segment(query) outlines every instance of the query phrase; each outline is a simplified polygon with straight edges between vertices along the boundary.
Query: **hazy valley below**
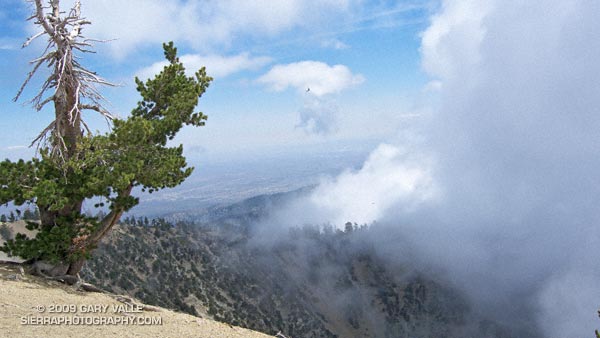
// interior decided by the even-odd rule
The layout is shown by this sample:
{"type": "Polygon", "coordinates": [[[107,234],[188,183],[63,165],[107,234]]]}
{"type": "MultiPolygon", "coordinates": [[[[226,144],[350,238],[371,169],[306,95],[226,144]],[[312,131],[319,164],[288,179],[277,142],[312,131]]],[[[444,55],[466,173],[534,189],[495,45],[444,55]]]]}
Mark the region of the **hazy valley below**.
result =
{"type": "Polygon", "coordinates": [[[175,188],[141,196],[142,203],[130,211],[131,215],[146,217],[182,217],[190,219],[189,215],[201,212],[210,207],[229,205],[259,195],[286,192],[318,184],[322,178],[336,176],[345,170],[359,168],[370,151],[377,144],[373,141],[366,141],[358,144],[342,144],[333,149],[325,151],[312,148],[303,149],[299,153],[279,152],[258,155],[254,158],[247,156],[241,159],[233,159],[213,161],[196,160],[194,174],[183,184],[175,188]]]}

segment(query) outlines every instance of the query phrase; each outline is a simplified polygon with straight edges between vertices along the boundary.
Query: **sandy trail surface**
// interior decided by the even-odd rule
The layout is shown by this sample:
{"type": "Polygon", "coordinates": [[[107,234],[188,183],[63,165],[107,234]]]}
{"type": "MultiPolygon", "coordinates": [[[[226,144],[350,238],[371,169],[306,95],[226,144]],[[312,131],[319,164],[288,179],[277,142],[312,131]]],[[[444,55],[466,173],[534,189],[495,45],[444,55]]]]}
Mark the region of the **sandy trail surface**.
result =
{"type": "Polygon", "coordinates": [[[255,338],[273,337],[264,334],[193,316],[155,307],[145,306],[135,300],[125,300],[116,295],[76,291],[73,287],[67,286],[60,283],[21,273],[18,266],[2,264],[0,268],[0,337],[158,337],[231,338],[242,337],[255,338]]]}

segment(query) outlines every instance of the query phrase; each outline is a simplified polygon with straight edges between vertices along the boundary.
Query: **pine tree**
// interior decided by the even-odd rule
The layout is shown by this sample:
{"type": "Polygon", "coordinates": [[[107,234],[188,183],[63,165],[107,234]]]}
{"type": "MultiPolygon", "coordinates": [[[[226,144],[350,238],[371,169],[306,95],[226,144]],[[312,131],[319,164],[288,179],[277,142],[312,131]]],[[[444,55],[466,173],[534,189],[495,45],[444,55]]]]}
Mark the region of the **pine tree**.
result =
{"type": "Polygon", "coordinates": [[[28,208],[24,210],[23,215],[23,220],[28,221],[34,220],[34,213],[28,208]]]}
{"type": "Polygon", "coordinates": [[[40,36],[48,36],[48,45],[45,53],[34,61],[34,66],[17,95],[17,100],[26,85],[39,68],[44,65],[51,70],[39,93],[31,101],[37,110],[52,102],[54,106],[54,119],[33,142],[38,146],[39,156],[30,160],[6,161],[0,162],[0,204],[11,202],[19,206],[27,203],[35,205],[40,211],[40,224],[30,222],[28,226],[39,231],[35,239],[20,235],[5,244],[2,251],[34,261],[50,262],[53,268],[45,272],[55,275],[65,274],[76,275],[93,249],[127,210],[138,204],[139,199],[132,195],[133,188],[138,186],[151,193],[156,190],[177,186],[190,175],[193,169],[186,164],[182,146],[168,147],[167,142],[173,139],[184,125],[203,126],[207,117],[203,113],[194,111],[199,99],[212,80],[202,67],[192,78],[187,76],[173,43],[164,44],[163,48],[168,64],[155,78],[145,82],[135,79],[141,98],[128,119],[116,119],[101,106],[102,97],[94,86],[109,84],[81,65],[74,53],[89,52],[90,44],[81,36],[81,26],[91,23],[80,16],[80,2],[76,1],[74,6],[64,18],[59,6],[60,0],[48,0],[49,7],[44,7],[41,0],[32,0],[35,6],[33,18],[42,31],[26,41],[25,46],[40,36]],[[91,134],[80,113],[85,109],[97,111],[112,122],[112,130],[104,134],[91,134]],[[102,198],[97,207],[108,207],[109,212],[101,218],[89,217],[82,213],[83,201],[102,198]]]}

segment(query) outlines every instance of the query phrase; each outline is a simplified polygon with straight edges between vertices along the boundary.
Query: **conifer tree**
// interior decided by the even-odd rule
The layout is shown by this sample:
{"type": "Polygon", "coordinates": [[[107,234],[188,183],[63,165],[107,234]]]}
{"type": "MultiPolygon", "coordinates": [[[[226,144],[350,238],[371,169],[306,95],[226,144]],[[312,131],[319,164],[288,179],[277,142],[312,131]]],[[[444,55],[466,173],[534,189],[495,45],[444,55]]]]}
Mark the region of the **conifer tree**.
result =
{"type": "Polygon", "coordinates": [[[40,222],[28,222],[28,228],[39,230],[35,238],[18,235],[1,249],[9,254],[20,256],[32,262],[41,262],[52,267],[43,271],[50,275],[77,275],[89,254],[120,218],[123,213],[138,204],[139,200],[131,194],[136,186],[148,192],[179,185],[190,175],[193,169],[187,165],[181,145],[173,147],[167,145],[184,125],[203,126],[207,117],[202,112],[194,112],[199,100],[212,80],[202,67],[193,77],[188,77],[172,42],[162,45],[168,64],[156,77],[145,82],[134,79],[141,98],[127,119],[117,119],[101,106],[103,99],[95,86],[110,84],[80,64],[75,54],[90,52],[90,40],[81,35],[82,27],[91,23],[81,17],[80,2],[76,1],[74,7],[64,16],[60,9],[60,0],[49,0],[45,7],[41,0],[32,0],[34,12],[31,18],[41,30],[25,42],[24,47],[36,38],[47,37],[47,46],[43,55],[33,61],[33,69],[27,76],[15,99],[19,98],[28,82],[41,67],[49,67],[50,73],[37,95],[30,101],[38,112],[49,103],[53,104],[54,118],[33,142],[38,148],[38,156],[30,160],[6,161],[0,162],[0,203],[32,204],[39,210],[40,222]],[[96,111],[113,123],[111,131],[103,134],[92,133],[81,117],[84,110],[96,111]],[[88,217],[82,213],[83,203],[91,198],[104,200],[96,207],[108,207],[109,212],[101,218],[88,217]]]}

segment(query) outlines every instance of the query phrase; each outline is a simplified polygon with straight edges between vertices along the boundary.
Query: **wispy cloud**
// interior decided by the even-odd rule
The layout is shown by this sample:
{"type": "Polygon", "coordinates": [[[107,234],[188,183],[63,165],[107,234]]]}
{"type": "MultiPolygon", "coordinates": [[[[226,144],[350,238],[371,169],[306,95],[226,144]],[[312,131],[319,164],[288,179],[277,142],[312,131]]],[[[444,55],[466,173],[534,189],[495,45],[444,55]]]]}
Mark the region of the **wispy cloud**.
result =
{"type": "MultiPolygon", "coordinates": [[[[407,1],[390,3],[367,2],[359,0],[316,0],[308,2],[300,0],[258,1],[232,0],[190,0],[186,1],[132,0],[125,2],[117,0],[85,1],[82,8],[83,15],[92,21],[92,25],[86,28],[85,35],[93,38],[115,40],[106,45],[116,59],[123,59],[131,54],[149,45],[155,45],[171,40],[191,48],[197,53],[208,54],[250,41],[260,43],[274,43],[279,39],[290,41],[307,39],[311,40],[322,41],[319,37],[331,37],[332,41],[342,34],[359,30],[375,29],[423,21],[430,2],[419,2],[407,1]],[[293,31],[295,36],[285,35],[293,31]]],[[[63,8],[67,8],[73,0],[62,1],[63,8]]],[[[337,43],[327,47],[343,48],[343,43],[337,43]]]]}
{"type": "Polygon", "coordinates": [[[90,19],[93,23],[86,32],[88,36],[101,39],[119,39],[110,43],[109,47],[116,58],[123,58],[140,47],[149,44],[156,44],[171,40],[186,44],[201,53],[208,53],[229,46],[236,40],[243,38],[272,37],[295,28],[313,29],[325,24],[332,18],[347,17],[355,1],[349,0],[316,0],[309,2],[298,0],[264,1],[226,0],[214,0],[204,1],[198,0],[180,1],[144,0],[132,0],[125,2],[117,0],[106,0],[84,2],[82,10],[84,15],[90,19]]]}
{"type": "Polygon", "coordinates": [[[321,42],[321,46],[325,48],[332,48],[337,50],[341,50],[350,48],[351,47],[347,44],[335,38],[330,38],[332,39],[326,39],[321,42]]]}
{"type": "Polygon", "coordinates": [[[388,29],[406,26],[419,25],[425,26],[428,22],[428,16],[434,9],[434,1],[406,2],[384,5],[358,1],[352,3],[340,18],[339,13],[335,20],[330,18],[325,25],[315,25],[310,31],[292,36],[288,36],[263,44],[258,44],[262,48],[269,48],[310,43],[319,45],[323,48],[346,49],[351,46],[341,40],[342,36],[361,31],[373,31],[381,29],[388,29]]]}
{"type": "Polygon", "coordinates": [[[4,148],[5,150],[10,151],[18,151],[23,150],[28,148],[27,146],[23,145],[16,145],[12,146],[8,146],[4,148]]]}
{"type": "Polygon", "coordinates": [[[327,135],[335,131],[337,122],[337,115],[339,111],[339,108],[334,101],[316,97],[307,97],[302,108],[299,110],[299,118],[300,120],[296,127],[302,129],[308,133],[311,134],[327,135]]]}
{"type": "Polygon", "coordinates": [[[22,44],[22,41],[18,41],[17,39],[11,38],[7,38],[3,37],[5,38],[0,38],[0,50],[15,50],[20,48],[22,44]]]}
{"type": "MultiPolygon", "coordinates": [[[[217,78],[225,77],[238,72],[246,70],[257,70],[272,62],[270,57],[261,56],[257,57],[253,57],[248,53],[242,53],[237,55],[231,56],[209,55],[205,56],[194,54],[181,55],[180,59],[186,68],[186,72],[191,75],[204,66],[210,76],[217,78]]],[[[168,63],[165,61],[155,63],[148,67],[144,68],[137,72],[137,76],[142,79],[150,78],[162,70],[168,63]]]]}

